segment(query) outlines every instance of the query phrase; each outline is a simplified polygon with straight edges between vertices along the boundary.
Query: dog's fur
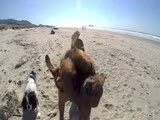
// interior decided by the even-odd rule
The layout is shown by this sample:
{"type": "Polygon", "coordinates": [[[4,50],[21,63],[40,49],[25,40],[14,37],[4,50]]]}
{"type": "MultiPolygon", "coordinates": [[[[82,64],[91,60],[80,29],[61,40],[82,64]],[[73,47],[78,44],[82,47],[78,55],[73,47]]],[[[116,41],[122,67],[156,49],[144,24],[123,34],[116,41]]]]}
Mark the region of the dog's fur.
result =
{"type": "Polygon", "coordinates": [[[37,113],[37,114],[34,119],[39,118],[40,116],[40,114],[38,110],[38,104],[39,104],[37,96],[36,81],[36,74],[33,70],[29,75],[29,76],[26,82],[25,90],[24,95],[22,101],[23,112],[32,111],[36,111],[37,113]]]}
{"type": "Polygon", "coordinates": [[[47,66],[54,77],[55,79],[55,83],[58,89],[59,101],[58,101],[60,113],[60,120],[63,120],[65,103],[68,99],[73,102],[78,106],[79,110],[79,120],[89,120],[90,113],[91,111],[91,107],[96,107],[98,104],[103,92],[103,89],[104,79],[99,79],[99,78],[96,74],[95,69],[93,63],[89,57],[85,53],[83,48],[84,48],[83,44],[79,44],[78,48],[76,43],[83,43],[83,41],[79,42],[75,42],[80,40],[79,37],[80,34],[77,30],[72,36],[72,40],[71,49],[68,51],[66,53],[62,59],[60,63],[60,66],[56,68],[51,64],[49,56],[47,54],[45,58],[47,66]]]}

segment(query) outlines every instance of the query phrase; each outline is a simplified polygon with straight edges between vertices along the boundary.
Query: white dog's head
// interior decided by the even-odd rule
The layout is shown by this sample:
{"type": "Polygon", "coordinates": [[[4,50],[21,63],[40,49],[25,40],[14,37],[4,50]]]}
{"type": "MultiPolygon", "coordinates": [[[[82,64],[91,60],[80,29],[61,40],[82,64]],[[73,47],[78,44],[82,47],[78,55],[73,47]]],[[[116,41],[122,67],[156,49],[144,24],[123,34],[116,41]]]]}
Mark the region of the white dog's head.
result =
{"type": "Polygon", "coordinates": [[[36,81],[36,74],[33,70],[29,75],[29,77],[28,77],[25,89],[25,92],[22,100],[22,104],[23,110],[35,110],[36,107],[37,109],[38,101],[37,96],[36,81]]]}

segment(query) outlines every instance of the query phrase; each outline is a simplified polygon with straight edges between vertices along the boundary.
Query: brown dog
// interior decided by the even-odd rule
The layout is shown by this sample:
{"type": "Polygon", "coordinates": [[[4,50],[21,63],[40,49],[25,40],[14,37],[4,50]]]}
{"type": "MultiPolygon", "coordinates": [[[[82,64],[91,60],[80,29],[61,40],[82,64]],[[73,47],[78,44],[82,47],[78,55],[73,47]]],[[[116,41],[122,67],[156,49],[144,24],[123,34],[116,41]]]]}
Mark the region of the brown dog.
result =
{"type": "Polygon", "coordinates": [[[62,59],[60,63],[60,66],[56,68],[51,64],[50,59],[48,55],[47,54],[45,59],[47,66],[54,77],[55,81],[55,83],[58,89],[59,101],[58,101],[60,113],[60,120],[63,120],[65,103],[68,99],[76,104],[79,108],[79,120],[88,120],[90,115],[91,109],[91,107],[96,107],[98,104],[103,92],[104,77],[100,75],[96,75],[95,70],[93,63],[89,57],[84,52],[82,44],[78,47],[75,43],[80,40],[76,34],[80,33],[77,30],[72,36],[72,41],[71,50],[67,51],[65,55],[62,59]]]}

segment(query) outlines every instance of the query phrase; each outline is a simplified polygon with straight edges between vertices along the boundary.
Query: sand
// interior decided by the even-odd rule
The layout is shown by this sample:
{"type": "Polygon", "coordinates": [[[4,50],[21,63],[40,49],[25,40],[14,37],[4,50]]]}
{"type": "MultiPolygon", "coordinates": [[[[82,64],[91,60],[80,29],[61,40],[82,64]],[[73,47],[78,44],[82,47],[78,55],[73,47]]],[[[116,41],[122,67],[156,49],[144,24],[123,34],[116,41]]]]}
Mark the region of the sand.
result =
{"type": "MultiPolygon", "coordinates": [[[[0,31],[0,102],[0,111],[9,111],[10,120],[21,120],[22,110],[20,105],[24,92],[25,81],[30,71],[34,69],[37,73],[37,83],[38,95],[40,102],[40,111],[42,120],[59,120],[57,89],[52,76],[48,70],[45,63],[45,55],[48,54],[55,65],[59,65],[60,60],[65,51],[69,49],[71,44],[71,36],[74,31],[79,30],[81,34],[80,37],[84,42],[86,52],[94,62],[97,72],[101,72],[105,74],[107,78],[104,85],[104,92],[100,102],[97,108],[92,109],[91,116],[91,120],[160,120],[160,43],[136,37],[107,31],[88,29],[83,31],[79,29],[60,28],[56,30],[54,35],[50,35],[51,28],[31,28],[29,29],[0,31]]],[[[69,119],[69,110],[71,103],[67,101],[65,111],[65,119],[69,119]]]]}

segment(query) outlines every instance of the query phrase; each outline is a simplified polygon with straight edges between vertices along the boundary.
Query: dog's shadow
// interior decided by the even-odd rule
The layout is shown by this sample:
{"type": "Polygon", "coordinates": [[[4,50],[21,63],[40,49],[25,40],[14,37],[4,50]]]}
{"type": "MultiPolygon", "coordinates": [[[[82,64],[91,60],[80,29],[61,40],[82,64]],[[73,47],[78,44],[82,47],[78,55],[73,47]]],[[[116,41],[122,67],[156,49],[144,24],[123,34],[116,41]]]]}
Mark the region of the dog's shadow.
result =
{"type": "Polygon", "coordinates": [[[23,111],[22,120],[36,120],[37,118],[37,116],[38,112],[34,110],[28,110],[30,111],[24,110],[23,111]]]}

